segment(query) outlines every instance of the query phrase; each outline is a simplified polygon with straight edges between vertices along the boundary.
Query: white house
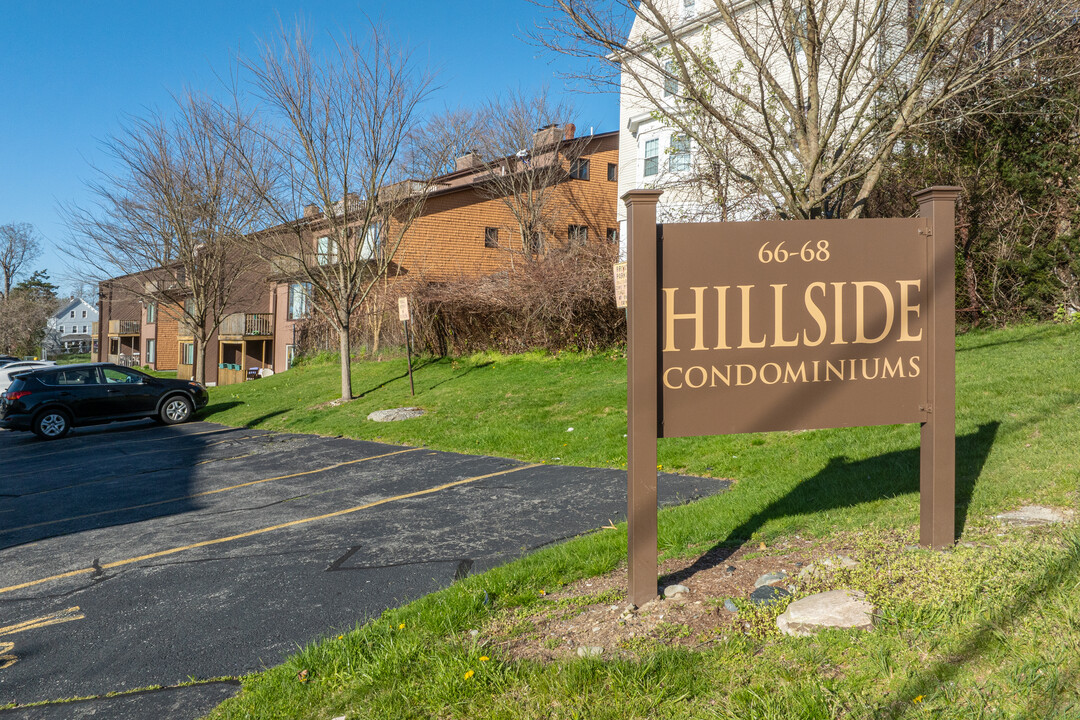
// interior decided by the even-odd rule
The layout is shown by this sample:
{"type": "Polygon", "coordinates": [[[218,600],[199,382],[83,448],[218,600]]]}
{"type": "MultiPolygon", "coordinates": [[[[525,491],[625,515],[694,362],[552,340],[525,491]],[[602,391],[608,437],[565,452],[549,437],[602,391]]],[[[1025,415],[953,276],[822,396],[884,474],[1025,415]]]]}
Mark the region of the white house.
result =
{"type": "Polygon", "coordinates": [[[99,318],[97,308],[84,300],[77,298],[73,298],[63,304],[60,310],[48,320],[46,336],[43,342],[43,350],[49,355],[64,353],[86,353],[91,352],[94,338],[93,329],[99,318]]]}

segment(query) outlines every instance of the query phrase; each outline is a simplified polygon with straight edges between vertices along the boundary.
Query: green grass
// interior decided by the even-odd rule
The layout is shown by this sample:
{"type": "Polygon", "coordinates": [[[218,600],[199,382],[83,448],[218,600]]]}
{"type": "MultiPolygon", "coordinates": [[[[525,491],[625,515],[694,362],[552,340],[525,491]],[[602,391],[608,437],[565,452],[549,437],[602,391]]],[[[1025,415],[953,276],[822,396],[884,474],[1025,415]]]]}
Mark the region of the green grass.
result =
{"type": "MultiPolygon", "coordinates": [[[[756,632],[720,637],[695,652],[658,647],[637,661],[587,660],[541,664],[501,658],[465,633],[519,613],[524,623],[548,601],[538,592],[611,570],[626,558],[625,530],[596,533],[540,552],[395,610],[361,628],[307,647],[283,665],[246,679],[244,693],[215,711],[215,718],[445,717],[550,718],[1080,717],[1080,539],[1074,530],[1018,531],[1001,536],[991,515],[1029,502],[1076,507],[1080,482],[1080,327],[1039,326],[970,334],[957,339],[957,520],[965,545],[943,553],[904,550],[918,521],[918,427],[900,426],[665,440],[658,447],[662,469],[736,479],[728,493],[660,514],[660,545],[667,555],[691,555],[708,546],[787,537],[855,537],[862,566],[844,581],[869,593],[884,614],[873,634],[827,633],[809,641],[781,638],[770,631],[773,612],[750,626],[756,632]]],[[[532,355],[422,361],[416,369],[417,397],[410,398],[404,362],[356,363],[353,387],[364,396],[342,407],[319,407],[337,396],[337,366],[318,362],[264,380],[213,390],[207,419],[239,425],[354,437],[568,464],[620,467],[625,463],[625,362],[619,355],[532,355]],[[364,420],[371,410],[417,404],[430,412],[417,420],[381,425],[364,420]]]]}

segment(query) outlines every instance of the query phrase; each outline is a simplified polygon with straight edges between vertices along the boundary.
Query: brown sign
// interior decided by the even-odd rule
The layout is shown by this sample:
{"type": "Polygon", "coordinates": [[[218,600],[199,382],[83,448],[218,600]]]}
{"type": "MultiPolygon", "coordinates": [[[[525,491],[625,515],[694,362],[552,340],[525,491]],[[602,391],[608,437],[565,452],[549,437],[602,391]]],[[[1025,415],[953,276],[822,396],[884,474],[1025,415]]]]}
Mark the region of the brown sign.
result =
{"type": "Polygon", "coordinates": [[[920,218],[908,219],[656,225],[656,207],[661,191],[637,190],[624,195],[628,219],[628,411],[629,595],[638,606],[656,596],[656,438],[916,422],[921,422],[921,542],[941,548],[954,542],[955,411],[954,348],[954,226],[955,188],[931,188],[918,194],[920,218]]]}
{"type": "Polygon", "coordinates": [[[926,324],[926,253],[922,219],[690,224],[664,224],[660,244],[661,290],[660,304],[661,394],[659,437],[671,437],[913,422],[925,420],[926,324]]]}

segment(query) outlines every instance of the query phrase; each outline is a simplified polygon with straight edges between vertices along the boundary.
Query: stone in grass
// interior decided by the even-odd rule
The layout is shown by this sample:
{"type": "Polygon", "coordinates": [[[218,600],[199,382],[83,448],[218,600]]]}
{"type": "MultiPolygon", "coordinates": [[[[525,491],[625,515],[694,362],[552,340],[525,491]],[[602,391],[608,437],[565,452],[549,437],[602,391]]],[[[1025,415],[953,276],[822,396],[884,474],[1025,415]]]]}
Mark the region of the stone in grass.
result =
{"type": "Polygon", "coordinates": [[[791,595],[786,589],[769,585],[763,585],[752,592],[749,597],[751,603],[757,605],[763,605],[778,601],[791,595]]]}
{"type": "Polygon", "coordinates": [[[1040,506],[1024,506],[1017,510],[996,515],[995,519],[1007,524],[1021,526],[1033,526],[1068,523],[1075,517],[1073,510],[1040,506]]]}
{"type": "Polygon", "coordinates": [[[582,658],[591,657],[599,657],[603,652],[605,648],[598,646],[582,646],[577,649],[577,655],[582,658]]]}
{"type": "Polygon", "coordinates": [[[367,417],[368,420],[376,422],[391,422],[404,420],[419,417],[425,414],[421,408],[415,407],[402,407],[372,412],[367,417]]]}
{"type": "Polygon", "coordinates": [[[835,590],[828,592],[815,594],[791,603],[785,611],[777,619],[777,627],[786,635],[801,637],[809,637],[826,628],[835,628],[869,630],[873,628],[875,607],[865,599],[865,594],[860,591],[848,590],[835,590]]]}
{"type": "Polygon", "coordinates": [[[756,580],[754,585],[755,589],[763,586],[772,585],[780,585],[787,577],[787,573],[783,571],[776,571],[767,573],[761,576],[756,580]]]}
{"type": "Polygon", "coordinates": [[[725,598],[723,605],[724,609],[730,612],[734,613],[738,613],[738,608],[733,601],[729,598],[725,598]]]}
{"type": "Polygon", "coordinates": [[[663,595],[665,599],[673,598],[682,595],[687,594],[690,592],[689,588],[683,585],[673,584],[663,588],[663,595]]]}

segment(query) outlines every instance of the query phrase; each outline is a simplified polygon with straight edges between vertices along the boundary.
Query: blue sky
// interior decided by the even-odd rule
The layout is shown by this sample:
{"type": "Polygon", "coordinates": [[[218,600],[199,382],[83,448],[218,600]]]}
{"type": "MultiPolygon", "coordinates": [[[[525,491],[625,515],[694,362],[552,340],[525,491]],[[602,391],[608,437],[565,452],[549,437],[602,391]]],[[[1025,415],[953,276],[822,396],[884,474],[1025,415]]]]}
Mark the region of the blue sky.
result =
{"type": "Polygon", "coordinates": [[[219,73],[225,76],[237,53],[252,54],[256,38],[273,36],[282,18],[287,24],[302,16],[307,28],[322,42],[329,32],[349,31],[362,38],[369,17],[383,22],[396,39],[416,49],[417,57],[438,71],[440,89],[428,104],[428,110],[473,105],[509,88],[536,89],[546,84],[555,96],[572,94],[580,132],[617,130],[619,101],[614,93],[599,94],[582,87],[568,87],[558,74],[580,68],[580,62],[534,47],[524,38],[540,19],[538,9],[526,0],[467,0],[463,2],[409,0],[182,0],[0,0],[0,90],[4,99],[0,121],[0,223],[30,222],[44,240],[45,252],[32,269],[47,269],[54,280],[67,287],[66,261],[55,248],[70,240],[57,205],[86,200],[85,181],[93,176],[92,166],[107,163],[99,141],[118,131],[125,115],[169,109],[171,93],[190,87],[196,91],[220,92],[219,73]]]}

